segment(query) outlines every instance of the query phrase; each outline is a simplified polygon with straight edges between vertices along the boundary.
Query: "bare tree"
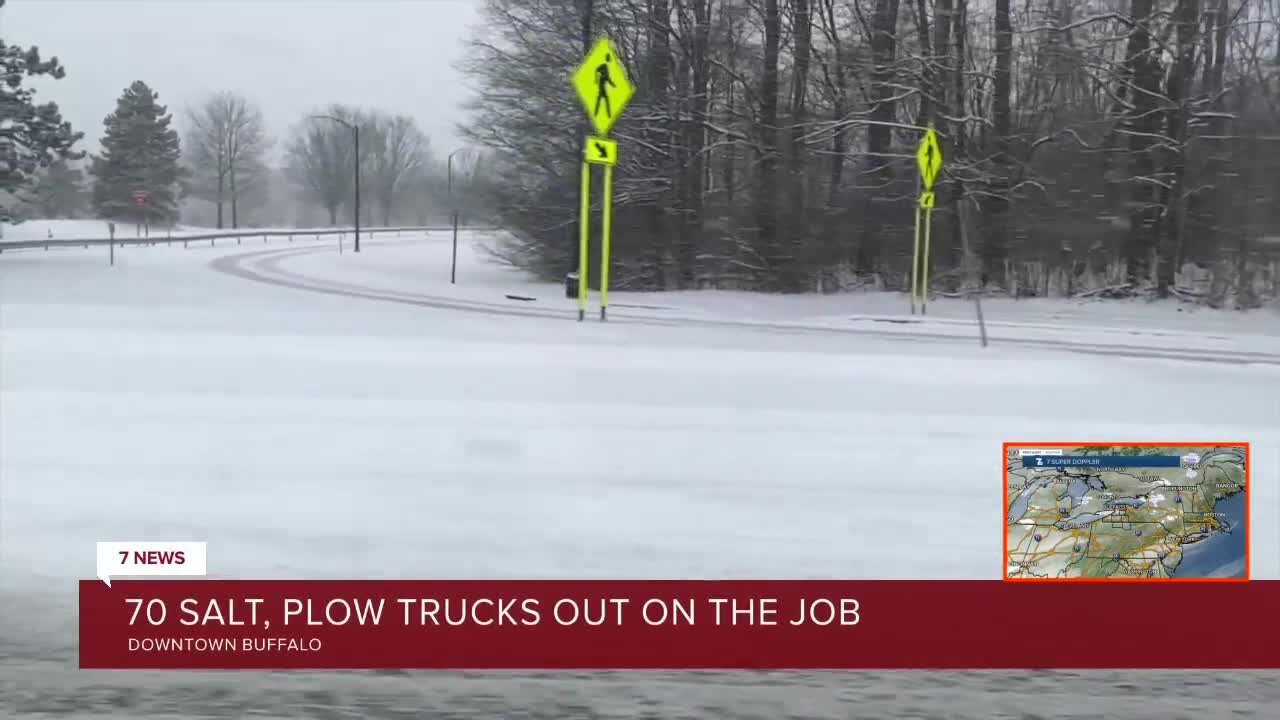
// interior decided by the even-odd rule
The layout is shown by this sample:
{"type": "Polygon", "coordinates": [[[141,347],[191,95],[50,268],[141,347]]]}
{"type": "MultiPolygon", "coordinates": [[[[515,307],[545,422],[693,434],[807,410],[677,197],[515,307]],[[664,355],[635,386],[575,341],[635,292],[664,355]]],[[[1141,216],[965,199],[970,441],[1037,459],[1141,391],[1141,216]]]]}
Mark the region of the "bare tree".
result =
{"type": "Polygon", "coordinates": [[[891,222],[884,207],[876,201],[892,194],[892,164],[893,126],[898,109],[896,100],[901,94],[898,90],[896,61],[898,49],[896,30],[900,5],[899,0],[875,0],[869,27],[869,48],[871,57],[868,120],[866,135],[865,174],[860,183],[865,187],[862,219],[858,250],[857,269],[865,273],[880,273],[884,270],[886,226],[891,222]]]}
{"type": "Polygon", "coordinates": [[[787,261],[778,243],[778,116],[779,56],[781,19],[778,0],[765,0],[761,10],[764,39],[759,92],[759,119],[757,130],[759,141],[759,168],[756,203],[756,226],[758,233],[758,244],[765,256],[770,274],[776,273],[787,261]]]}
{"type": "MultiPolygon", "coordinates": [[[[489,209],[485,200],[485,189],[504,180],[493,173],[494,167],[492,160],[486,153],[475,151],[459,152],[454,161],[453,174],[453,197],[451,203],[458,211],[465,222],[489,220],[489,209]]],[[[439,176],[446,181],[446,196],[447,196],[447,173],[439,176]]],[[[444,202],[450,202],[446,197],[444,202]]]]}
{"type": "Polygon", "coordinates": [[[812,16],[810,0],[793,0],[792,30],[794,38],[791,100],[789,109],[791,124],[789,141],[787,210],[785,216],[791,228],[789,256],[784,284],[789,291],[805,290],[804,264],[809,235],[809,223],[807,209],[807,167],[806,136],[810,128],[808,121],[808,86],[812,52],[812,16]]]}
{"type": "Polygon", "coordinates": [[[212,95],[197,107],[187,109],[188,130],[186,142],[187,162],[192,171],[190,194],[215,204],[218,228],[224,227],[224,209],[229,206],[231,227],[239,227],[241,202],[247,195],[261,191],[266,171],[265,156],[272,145],[260,109],[242,96],[233,92],[223,91],[212,95]]]}
{"type": "Polygon", "coordinates": [[[315,116],[328,115],[358,126],[365,122],[357,111],[349,107],[335,104],[320,112],[308,115],[294,129],[286,149],[286,172],[290,179],[302,188],[306,196],[328,211],[330,225],[337,225],[339,209],[351,201],[354,178],[353,174],[355,149],[352,134],[344,125],[315,116]]]}
{"type": "Polygon", "coordinates": [[[419,170],[427,166],[430,160],[430,141],[412,118],[376,113],[366,117],[361,130],[362,162],[367,181],[364,185],[380,210],[383,224],[391,225],[394,205],[402,195],[405,187],[419,170]]]}
{"type": "Polygon", "coordinates": [[[1010,202],[1011,172],[1010,141],[1012,132],[1012,79],[1013,39],[1010,0],[995,0],[994,33],[994,74],[991,106],[992,124],[993,176],[989,185],[989,204],[985,207],[988,223],[986,240],[982,245],[983,283],[1004,278],[1003,266],[1008,257],[1010,232],[1008,217],[1010,202]]]}

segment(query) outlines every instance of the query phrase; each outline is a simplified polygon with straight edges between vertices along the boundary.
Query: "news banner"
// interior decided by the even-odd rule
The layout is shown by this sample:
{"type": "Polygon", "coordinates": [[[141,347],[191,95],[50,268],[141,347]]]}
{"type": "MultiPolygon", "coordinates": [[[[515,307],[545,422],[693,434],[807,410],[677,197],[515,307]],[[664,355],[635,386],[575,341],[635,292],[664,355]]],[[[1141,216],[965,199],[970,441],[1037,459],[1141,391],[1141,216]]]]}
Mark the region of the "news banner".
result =
{"type": "Polygon", "coordinates": [[[1248,445],[1244,443],[1046,444],[1006,443],[1003,449],[1002,580],[541,580],[251,580],[208,579],[209,567],[217,565],[217,546],[204,542],[98,542],[96,579],[79,582],[79,667],[87,669],[686,669],[1002,669],[1173,668],[1236,669],[1280,667],[1280,581],[1249,579],[1248,445]],[[1174,630],[1188,638],[1183,647],[1169,647],[1154,625],[1174,630]]]}

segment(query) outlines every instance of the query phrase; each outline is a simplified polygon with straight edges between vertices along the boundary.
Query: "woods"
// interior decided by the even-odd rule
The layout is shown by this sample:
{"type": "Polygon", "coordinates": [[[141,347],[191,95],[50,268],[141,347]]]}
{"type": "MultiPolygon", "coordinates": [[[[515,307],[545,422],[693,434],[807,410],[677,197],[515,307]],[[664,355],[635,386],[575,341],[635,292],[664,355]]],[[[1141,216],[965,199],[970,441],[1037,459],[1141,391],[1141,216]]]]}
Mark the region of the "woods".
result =
{"type": "Polygon", "coordinates": [[[785,292],[831,291],[861,287],[903,289],[909,280],[913,206],[918,185],[913,152],[925,126],[935,125],[947,160],[937,186],[932,286],[945,293],[975,286],[1013,295],[1181,295],[1246,308],[1279,294],[1280,218],[1274,181],[1280,166],[1280,3],[1275,0],[1036,0],[1029,2],[954,0],[485,0],[485,21],[472,40],[467,71],[478,87],[467,128],[473,142],[491,149],[498,168],[486,190],[494,209],[519,238],[508,258],[551,279],[572,267],[581,113],[566,78],[580,60],[585,37],[607,33],[621,50],[637,93],[612,134],[620,142],[614,227],[615,283],[634,289],[735,287],[785,292]]]}
{"type": "MultiPolygon", "coordinates": [[[[301,116],[282,137],[268,137],[261,108],[235,91],[217,91],[176,115],[182,138],[113,155],[111,130],[92,174],[95,211],[130,216],[129,193],[150,180],[119,163],[179,148],[178,168],[160,168],[157,216],[172,220],[183,205],[219,228],[278,222],[351,222],[355,211],[353,173],[359,167],[362,224],[422,222],[463,204],[466,214],[491,214],[516,236],[503,258],[553,281],[576,265],[579,161],[586,122],[567,79],[595,37],[611,36],[638,91],[611,135],[619,142],[614,224],[614,284],[621,289],[734,288],[792,293],[907,288],[918,180],[914,154],[926,126],[936,127],[946,161],[936,188],[931,287],[946,295],[982,289],[1015,297],[1092,295],[1194,298],[1213,305],[1248,308],[1280,296],[1280,212],[1275,182],[1280,165],[1280,0],[830,0],[486,0],[462,68],[473,97],[461,128],[474,157],[463,191],[448,192],[449,147],[438,154],[412,117],[337,102],[301,116]]],[[[32,49],[0,45],[7,74],[0,101],[17,120],[0,126],[0,191],[22,192],[27,208],[68,215],[80,212],[74,133],[52,104],[36,106],[23,78],[65,72],[32,49]]]]}

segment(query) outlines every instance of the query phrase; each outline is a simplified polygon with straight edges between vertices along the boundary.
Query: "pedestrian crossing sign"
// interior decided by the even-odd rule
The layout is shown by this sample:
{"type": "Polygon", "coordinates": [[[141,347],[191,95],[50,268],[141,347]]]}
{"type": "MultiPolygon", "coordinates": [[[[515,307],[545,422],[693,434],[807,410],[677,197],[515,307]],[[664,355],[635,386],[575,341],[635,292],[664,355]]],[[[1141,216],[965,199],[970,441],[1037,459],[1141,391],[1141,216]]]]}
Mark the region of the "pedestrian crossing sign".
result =
{"type": "Polygon", "coordinates": [[[597,134],[602,136],[607,135],[616,120],[622,113],[634,92],[634,88],[629,79],[616,49],[607,37],[601,37],[587,54],[583,62],[576,70],[571,78],[573,86],[597,134]]]}
{"type": "Polygon", "coordinates": [[[943,163],[942,153],[935,129],[931,126],[926,131],[917,148],[917,158],[921,181],[925,191],[931,191],[943,163]]]}

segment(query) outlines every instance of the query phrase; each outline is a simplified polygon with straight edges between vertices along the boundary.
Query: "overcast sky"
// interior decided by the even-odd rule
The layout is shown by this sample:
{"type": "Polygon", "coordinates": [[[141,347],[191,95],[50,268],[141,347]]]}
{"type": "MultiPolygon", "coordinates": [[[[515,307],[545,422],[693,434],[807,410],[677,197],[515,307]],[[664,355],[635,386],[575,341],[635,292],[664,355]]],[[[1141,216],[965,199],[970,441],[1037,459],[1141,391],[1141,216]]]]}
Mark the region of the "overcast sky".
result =
{"type": "Polygon", "coordinates": [[[132,81],[143,80],[156,90],[182,132],[183,108],[218,90],[236,90],[260,106],[275,137],[283,139],[291,126],[309,111],[335,101],[413,116],[430,138],[437,154],[447,153],[457,142],[456,124],[464,118],[460,107],[469,93],[455,65],[463,56],[464,44],[477,21],[480,0],[10,0],[0,12],[0,37],[8,44],[38,46],[44,56],[56,55],[68,71],[61,81],[39,83],[37,101],[57,101],[65,118],[86,135],[81,148],[97,152],[105,116],[114,110],[116,99],[132,81]]]}

